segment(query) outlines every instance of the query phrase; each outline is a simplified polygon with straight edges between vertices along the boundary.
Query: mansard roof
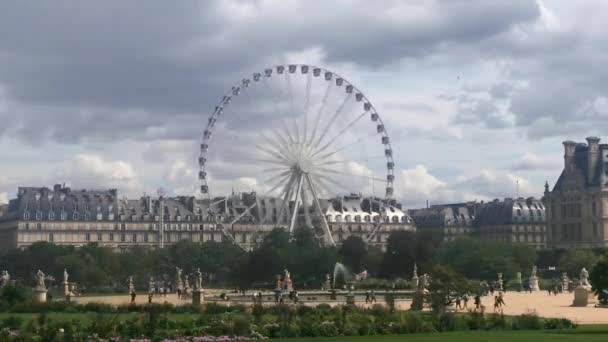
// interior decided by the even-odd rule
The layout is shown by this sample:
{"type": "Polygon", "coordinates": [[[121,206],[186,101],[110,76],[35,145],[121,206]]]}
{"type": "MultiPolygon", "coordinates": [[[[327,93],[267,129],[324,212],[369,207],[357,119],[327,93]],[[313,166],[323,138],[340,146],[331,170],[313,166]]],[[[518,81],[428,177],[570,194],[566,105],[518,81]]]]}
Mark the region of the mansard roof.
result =
{"type": "Polygon", "coordinates": [[[520,197],[516,199],[506,198],[502,201],[497,200],[479,205],[475,222],[475,226],[498,225],[524,223],[545,222],[545,207],[541,200],[533,198],[529,198],[525,199],[520,197]]]}

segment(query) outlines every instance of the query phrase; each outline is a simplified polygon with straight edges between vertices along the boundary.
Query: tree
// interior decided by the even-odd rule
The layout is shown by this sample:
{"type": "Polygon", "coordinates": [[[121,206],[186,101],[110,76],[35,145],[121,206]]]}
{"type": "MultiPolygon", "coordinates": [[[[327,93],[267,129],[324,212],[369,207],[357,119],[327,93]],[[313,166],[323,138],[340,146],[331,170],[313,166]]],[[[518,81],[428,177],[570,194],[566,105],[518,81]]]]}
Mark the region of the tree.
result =
{"type": "Polygon", "coordinates": [[[382,263],[382,276],[389,278],[400,277],[410,277],[413,270],[414,263],[417,264],[420,270],[424,270],[429,269],[436,255],[438,249],[441,244],[441,236],[432,233],[426,232],[395,231],[390,234],[387,242],[387,246],[382,263]]]}
{"type": "Polygon", "coordinates": [[[364,262],[367,256],[367,245],[361,238],[357,236],[352,235],[345,239],[339,249],[338,254],[342,263],[346,266],[352,271],[356,273],[363,271],[364,262]]]}
{"type": "Polygon", "coordinates": [[[569,275],[578,277],[580,270],[584,267],[588,269],[592,269],[598,261],[599,257],[594,252],[590,250],[578,249],[567,250],[560,258],[559,261],[559,267],[562,272],[567,272],[569,275]]]}
{"type": "Polygon", "coordinates": [[[446,307],[451,306],[454,302],[456,298],[467,294],[478,293],[479,289],[471,282],[462,275],[456,272],[450,268],[443,265],[434,265],[430,273],[431,279],[429,286],[429,292],[428,296],[431,307],[435,312],[444,312],[446,307]]]}
{"type": "Polygon", "coordinates": [[[589,278],[593,290],[602,304],[608,304],[608,253],[593,266],[593,267],[590,273],[589,278]]]}
{"type": "Polygon", "coordinates": [[[438,254],[438,264],[447,265],[457,272],[462,274],[470,278],[481,279],[495,279],[497,273],[503,273],[507,278],[514,277],[517,272],[525,272],[531,269],[536,259],[536,255],[535,250],[526,245],[520,244],[512,244],[504,242],[494,241],[483,241],[472,238],[463,238],[448,242],[443,247],[438,254]]]}

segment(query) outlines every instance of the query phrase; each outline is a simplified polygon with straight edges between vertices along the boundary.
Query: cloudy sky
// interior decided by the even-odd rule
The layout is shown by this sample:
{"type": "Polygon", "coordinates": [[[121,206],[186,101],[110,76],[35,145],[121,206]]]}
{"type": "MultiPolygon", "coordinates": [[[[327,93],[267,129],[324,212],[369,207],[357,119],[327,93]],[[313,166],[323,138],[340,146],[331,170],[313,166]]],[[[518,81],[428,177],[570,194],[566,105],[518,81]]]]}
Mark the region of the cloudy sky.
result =
{"type": "MultiPolygon", "coordinates": [[[[540,196],[546,179],[553,185],[562,168],[562,140],[582,141],[589,135],[601,136],[608,125],[608,31],[604,29],[608,14],[607,2],[539,1],[358,1],[354,0],[314,1],[60,1],[47,2],[12,0],[0,2],[0,204],[15,196],[18,186],[47,186],[64,182],[74,187],[101,188],[116,187],[131,197],[154,192],[159,186],[179,194],[193,194],[197,185],[197,149],[206,119],[226,90],[252,73],[277,64],[298,63],[322,66],[346,77],[367,95],[381,115],[392,138],[396,165],[395,193],[409,208],[438,202],[515,197],[518,188],[521,196],[540,196]]],[[[263,181],[249,170],[236,174],[229,158],[217,157],[215,174],[223,189],[253,187],[263,181]]],[[[234,115],[226,125],[236,130],[254,122],[234,115]]],[[[235,153],[238,147],[223,144],[213,147],[219,156],[235,153]]]]}

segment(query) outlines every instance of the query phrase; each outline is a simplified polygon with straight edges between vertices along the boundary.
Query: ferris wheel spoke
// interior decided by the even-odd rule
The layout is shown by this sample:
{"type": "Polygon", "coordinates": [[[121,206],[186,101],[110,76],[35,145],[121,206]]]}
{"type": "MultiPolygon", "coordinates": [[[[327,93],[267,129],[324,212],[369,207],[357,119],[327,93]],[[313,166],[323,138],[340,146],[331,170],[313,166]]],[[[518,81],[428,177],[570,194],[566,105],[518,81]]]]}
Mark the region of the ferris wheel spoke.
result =
{"type": "Polygon", "coordinates": [[[341,130],[340,130],[338,134],[333,137],[322,147],[315,151],[316,152],[312,155],[313,157],[320,153],[324,151],[331,145],[342,135],[348,131],[351,127],[368,113],[368,111],[365,111],[357,116],[355,119],[348,124],[341,130]]]}
{"type": "Polygon", "coordinates": [[[278,158],[276,159],[282,160],[286,163],[288,163],[289,162],[287,158],[281,153],[265,147],[259,144],[255,144],[256,148],[272,156],[278,158]]]}
{"type": "Polygon", "coordinates": [[[322,132],[322,133],[315,144],[314,143],[314,148],[318,147],[325,137],[327,133],[337,118],[339,117],[348,101],[352,95],[352,91],[351,93],[348,93],[345,97],[343,101],[334,113],[329,122],[325,127],[322,132]]]}
{"type": "Polygon", "coordinates": [[[366,137],[360,138],[356,140],[355,141],[344,145],[332,151],[327,153],[320,156],[319,159],[322,160],[326,159],[348,148],[361,143],[366,140],[369,139],[373,138],[377,136],[377,134],[373,134],[366,137]]]}
{"type": "Polygon", "coordinates": [[[329,165],[340,164],[344,164],[362,161],[367,161],[377,159],[383,159],[386,157],[383,155],[376,155],[378,156],[373,156],[369,157],[352,159],[346,160],[330,160],[315,164],[316,166],[329,165]]]}
{"type": "Polygon", "coordinates": [[[296,137],[296,143],[300,143],[300,136],[295,107],[295,104],[293,96],[293,91],[291,82],[290,73],[286,71],[285,74],[285,78],[287,85],[290,103],[291,109],[291,115],[293,119],[294,123],[294,133],[296,137]]]}
{"type": "Polygon", "coordinates": [[[308,115],[310,100],[311,83],[312,79],[312,73],[308,73],[307,78],[306,89],[304,103],[304,122],[303,139],[303,143],[307,143],[308,127],[308,115]]]}
{"type": "Polygon", "coordinates": [[[313,198],[313,205],[316,206],[318,212],[322,223],[325,234],[330,244],[334,247],[335,243],[327,221],[317,195],[310,176],[309,174],[305,174],[304,177],[307,182],[312,194],[313,198]]]}
{"type": "Polygon", "coordinates": [[[333,89],[332,84],[331,82],[327,82],[327,86],[324,95],[314,123],[313,130],[311,134],[311,137],[307,144],[310,145],[314,142],[319,124],[325,107],[329,96],[331,92],[331,89],[333,89]]]}
{"type": "Polygon", "coordinates": [[[375,181],[382,182],[386,182],[386,180],[384,179],[379,178],[371,176],[353,173],[347,172],[331,169],[324,168],[320,168],[318,169],[322,172],[337,174],[345,175],[363,178],[375,181]]]}

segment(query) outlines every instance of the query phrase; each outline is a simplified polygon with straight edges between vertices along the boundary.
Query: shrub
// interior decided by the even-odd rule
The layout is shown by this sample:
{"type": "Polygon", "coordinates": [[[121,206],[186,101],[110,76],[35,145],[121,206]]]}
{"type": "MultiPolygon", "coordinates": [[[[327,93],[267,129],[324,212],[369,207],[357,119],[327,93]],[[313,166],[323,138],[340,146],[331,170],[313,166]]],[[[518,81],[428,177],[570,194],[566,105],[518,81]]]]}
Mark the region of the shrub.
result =
{"type": "Polygon", "coordinates": [[[2,321],[2,327],[4,328],[8,328],[13,330],[17,330],[18,329],[22,326],[24,321],[23,318],[14,316],[9,316],[2,321]]]}
{"type": "Polygon", "coordinates": [[[522,314],[514,317],[512,327],[515,330],[536,330],[541,329],[543,325],[541,319],[537,315],[533,314],[522,314]]]}
{"type": "Polygon", "coordinates": [[[548,318],[550,319],[545,319],[543,325],[544,329],[572,329],[577,327],[577,325],[571,321],[567,319],[563,318],[548,318]]]}

